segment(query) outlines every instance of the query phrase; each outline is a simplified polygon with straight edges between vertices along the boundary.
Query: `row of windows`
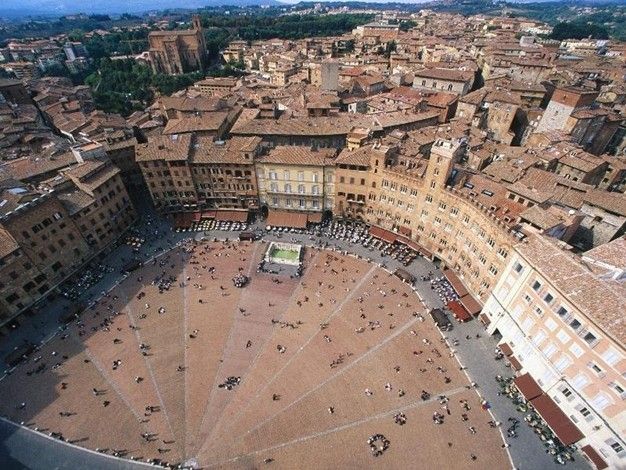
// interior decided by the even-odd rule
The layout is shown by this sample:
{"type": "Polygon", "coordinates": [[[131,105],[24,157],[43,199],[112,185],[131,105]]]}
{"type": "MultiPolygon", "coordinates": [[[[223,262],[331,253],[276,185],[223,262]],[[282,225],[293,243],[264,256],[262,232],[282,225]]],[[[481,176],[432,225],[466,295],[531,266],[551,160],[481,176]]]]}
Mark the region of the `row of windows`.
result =
{"type": "MultiPolygon", "coordinates": [[[[252,174],[250,170],[236,170],[217,168],[194,168],[193,171],[194,174],[199,174],[208,175],[206,174],[221,175],[232,176],[236,178],[240,178],[246,176],[250,177],[252,174]]],[[[176,170],[173,175],[178,176],[176,170]]]]}
{"type": "MultiPolygon", "coordinates": [[[[441,87],[441,89],[447,88],[448,92],[453,90],[453,84],[449,83],[448,82],[447,87],[444,83],[441,87]]],[[[431,88],[437,88],[437,81],[432,81],[431,84],[431,88]]],[[[426,80],[422,80],[421,85],[423,87],[427,87],[427,82],[426,80]]]]}
{"type": "Polygon", "coordinates": [[[190,191],[183,192],[171,191],[165,191],[161,193],[157,192],[152,193],[153,197],[157,199],[164,198],[186,198],[195,197],[195,193],[190,191]]]}
{"type": "MultiPolygon", "coordinates": [[[[31,227],[31,231],[35,234],[49,226],[53,223],[53,219],[56,221],[63,219],[62,213],[56,212],[52,216],[52,220],[50,217],[44,219],[39,223],[36,224],[31,227]]],[[[22,232],[26,239],[31,237],[26,231],[22,232]]]]}
{"type": "MultiPolygon", "coordinates": [[[[320,190],[318,185],[313,185],[311,189],[311,194],[316,195],[320,195],[320,190]]],[[[306,194],[306,189],[305,185],[300,184],[297,188],[298,189],[297,194],[306,194]]],[[[270,191],[275,192],[279,191],[279,187],[277,183],[270,183],[270,191]]],[[[291,184],[287,183],[288,184],[284,184],[284,193],[292,193],[292,188],[291,184]]]]}
{"type": "MultiPolygon", "coordinates": [[[[356,201],[365,203],[365,196],[361,194],[348,193],[342,192],[338,192],[337,195],[339,197],[345,197],[349,201],[356,201]]],[[[408,220],[407,225],[411,224],[408,220]]],[[[407,219],[404,220],[407,221],[407,219]]]]}
{"type": "MultiPolygon", "coordinates": [[[[45,280],[46,278],[45,274],[41,274],[33,278],[33,280],[28,282],[23,286],[23,291],[28,292],[38,284],[39,284],[45,280]]],[[[16,273],[12,272],[10,277],[15,281],[18,277],[16,273]]],[[[4,289],[6,286],[4,283],[0,282],[0,289],[4,289]]]]}
{"type": "MultiPolygon", "coordinates": [[[[465,244],[470,252],[474,254],[481,264],[486,265],[487,261],[487,257],[479,252],[479,247],[474,243],[472,235],[465,235],[465,244]]],[[[432,219],[434,225],[439,226],[443,225],[443,230],[447,233],[452,233],[454,228],[452,224],[448,222],[444,222],[441,216],[436,216],[432,219]]],[[[477,235],[487,239],[487,246],[495,248],[495,240],[490,237],[486,237],[485,231],[477,224],[473,224],[474,231],[477,235]]],[[[508,255],[508,250],[500,246],[497,252],[498,256],[503,259],[506,259],[508,255]]],[[[386,196],[385,194],[380,194],[381,201],[385,201],[389,204],[395,204],[395,198],[386,196]]],[[[488,271],[492,276],[496,276],[499,271],[498,266],[491,264],[488,271]]],[[[421,215],[421,219],[423,220],[429,217],[429,211],[422,208],[421,215]]],[[[445,210],[448,206],[443,202],[439,204],[439,210],[445,210]]],[[[462,229],[458,229],[456,235],[457,239],[461,238],[463,233],[462,229]]],[[[430,238],[437,239],[437,231],[433,231],[430,238]]],[[[444,239],[439,245],[443,247],[447,246],[447,240],[444,239]]],[[[424,227],[421,223],[418,227],[418,231],[424,231],[424,227]]],[[[407,205],[407,209],[414,210],[414,205],[407,205]]],[[[408,219],[406,219],[405,225],[410,225],[408,219]]],[[[398,201],[396,205],[402,206],[401,201],[398,201]]],[[[379,210],[379,216],[385,211],[379,210]]],[[[391,213],[385,216],[391,219],[391,213]]],[[[396,216],[394,220],[399,220],[400,216],[396,216]]],[[[475,278],[479,275],[477,269],[475,278]]],[[[427,201],[430,195],[426,195],[427,201]]],[[[458,214],[458,208],[454,208],[458,214]]],[[[472,265],[468,260],[467,264],[472,265]]],[[[470,216],[466,216],[468,220],[470,216]]],[[[454,252],[456,254],[456,246],[454,252]]]]}
{"type": "MultiPolygon", "coordinates": [[[[556,310],[557,315],[577,333],[591,347],[595,346],[599,340],[595,334],[582,327],[581,322],[571,314],[565,306],[561,305],[556,310]]],[[[532,289],[541,297],[545,305],[549,308],[554,304],[555,298],[553,294],[547,290],[543,293],[542,284],[539,280],[534,280],[531,285],[532,289]]],[[[541,307],[536,307],[535,311],[538,315],[542,315],[543,311],[541,307]]]]}
{"type": "Polygon", "coordinates": [[[309,205],[307,205],[307,201],[304,199],[295,199],[287,198],[283,200],[276,197],[272,197],[271,202],[272,206],[276,207],[280,207],[282,203],[285,207],[289,208],[296,207],[303,209],[309,207],[315,209],[320,209],[320,204],[319,200],[315,199],[311,201],[309,205]]]}
{"type": "MultiPolygon", "coordinates": [[[[348,178],[349,184],[355,184],[355,178],[353,177],[348,178]]],[[[339,179],[340,184],[341,183],[345,183],[346,182],[346,178],[343,176],[342,175],[339,179]]],[[[366,183],[364,178],[361,178],[360,181],[360,185],[365,185],[366,183]]]]}
{"type": "MultiPolygon", "coordinates": [[[[275,170],[269,170],[268,175],[269,180],[278,180],[278,172],[275,170]]],[[[285,170],[283,173],[283,180],[291,180],[291,174],[289,170],[285,170]]],[[[305,180],[304,176],[305,176],[304,172],[300,171],[297,174],[297,181],[301,181],[304,182],[305,180]]],[[[312,182],[319,182],[319,173],[312,173],[312,182]]],[[[259,170],[259,175],[263,178],[263,170],[259,170]]]]}
{"type": "MultiPolygon", "coordinates": [[[[409,189],[409,187],[405,185],[401,184],[399,187],[399,192],[405,195],[408,191],[411,196],[416,197],[418,193],[417,189],[413,188],[409,189]]],[[[388,188],[392,191],[398,190],[398,183],[384,179],[383,178],[382,183],[382,187],[388,188]]]]}

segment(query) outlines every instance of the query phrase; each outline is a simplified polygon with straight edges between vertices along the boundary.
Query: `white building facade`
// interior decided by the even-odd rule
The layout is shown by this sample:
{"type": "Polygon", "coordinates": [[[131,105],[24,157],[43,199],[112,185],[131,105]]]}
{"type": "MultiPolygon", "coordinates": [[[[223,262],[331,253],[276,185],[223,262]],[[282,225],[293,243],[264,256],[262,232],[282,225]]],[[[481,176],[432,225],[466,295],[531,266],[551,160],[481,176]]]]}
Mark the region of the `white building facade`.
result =
{"type": "Polygon", "coordinates": [[[513,361],[520,363],[520,373],[529,373],[545,394],[552,399],[584,436],[576,443],[581,448],[592,447],[611,468],[626,468],[626,353],[623,340],[623,330],[626,307],[624,285],[588,268],[582,261],[544,238],[532,237],[528,243],[522,243],[512,251],[510,261],[483,308],[488,333],[503,336],[500,344],[507,343],[513,352],[513,361]]]}

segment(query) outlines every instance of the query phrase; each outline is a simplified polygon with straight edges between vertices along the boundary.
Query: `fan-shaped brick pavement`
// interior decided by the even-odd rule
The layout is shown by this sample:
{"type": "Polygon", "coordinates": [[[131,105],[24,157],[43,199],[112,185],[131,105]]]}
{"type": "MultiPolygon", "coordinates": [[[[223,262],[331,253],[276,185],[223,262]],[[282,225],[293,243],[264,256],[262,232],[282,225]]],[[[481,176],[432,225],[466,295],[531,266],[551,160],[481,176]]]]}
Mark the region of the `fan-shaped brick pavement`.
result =
{"type": "Polygon", "coordinates": [[[389,468],[506,468],[510,466],[498,429],[489,428],[490,415],[481,409],[480,400],[411,288],[381,268],[355,257],[306,248],[304,277],[298,278],[255,272],[267,244],[207,242],[177,248],[135,272],[0,383],[0,412],[14,421],[63,435],[65,439],[87,448],[117,450],[127,457],[193,463],[202,468],[249,468],[264,465],[280,468],[364,468],[383,465],[389,468]],[[366,440],[377,433],[389,439],[389,447],[380,457],[374,457],[366,440]],[[236,289],[231,280],[238,272],[251,276],[249,285],[236,289]],[[231,390],[220,386],[230,377],[242,378],[231,390]],[[443,425],[432,422],[434,412],[443,415],[443,425]],[[402,412],[407,423],[398,425],[393,418],[402,412]],[[423,400],[422,391],[431,396],[423,400]]]}

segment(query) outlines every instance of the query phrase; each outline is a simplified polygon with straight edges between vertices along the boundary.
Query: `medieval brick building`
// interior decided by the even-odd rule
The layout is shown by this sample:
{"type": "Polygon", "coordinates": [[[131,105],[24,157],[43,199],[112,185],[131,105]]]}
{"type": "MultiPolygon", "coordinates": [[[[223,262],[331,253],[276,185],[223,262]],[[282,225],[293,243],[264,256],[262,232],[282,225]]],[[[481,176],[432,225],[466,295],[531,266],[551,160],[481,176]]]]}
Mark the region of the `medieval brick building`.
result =
{"type": "Polygon", "coordinates": [[[178,31],[154,31],[149,33],[149,52],[153,72],[174,75],[203,69],[206,65],[207,59],[206,45],[199,15],[194,15],[192,21],[193,29],[178,31]]]}

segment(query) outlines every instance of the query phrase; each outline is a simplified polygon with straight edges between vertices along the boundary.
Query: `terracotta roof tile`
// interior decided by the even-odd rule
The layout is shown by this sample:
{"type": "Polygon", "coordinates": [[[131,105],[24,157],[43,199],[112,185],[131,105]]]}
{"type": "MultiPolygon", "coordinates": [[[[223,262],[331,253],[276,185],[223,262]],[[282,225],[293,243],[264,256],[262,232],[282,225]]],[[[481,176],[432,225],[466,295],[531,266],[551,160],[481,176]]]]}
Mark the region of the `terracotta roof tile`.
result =
{"type": "Polygon", "coordinates": [[[300,165],[321,166],[334,164],[334,158],[336,153],[336,149],[329,149],[325,148],[314,150],[307,147],[291,146],[277,146],[270,151],[269,154],[260,158],[258,162],[265,163],[271,163],[289,165],[300,165]]]}
{"type": "Polygon", "coordinates": [[[153,138],[147,143],[136,146],[136,161],[169,160],[185,160],[188,158],[191,142],[191,134],[184,134],[180,135],[163,135],[153,138]]]}
{"type": "Polygon", "coordinates": [[[547,237],[541,236],[533,236],[528,238],[526,243],[522,243],[516,246],[516,250],[531,263],[533,267],[550,281],[570,303],[574,304],[588,319],[599,326],[606,334],[610,334],[619,342],[623,344],[626,340],[626,299],[625,290],[619,287],[619,283],[601,278],[577,256],[563,250],[553,241],[547,237]]]}
{"type": "Polygon", "coordinates": [[[351,150],[346,148],[342,150],[336,160],[336,164],[352,165],[359,166],[369,167],[370,160],[373,155],[378,155],[379,158],[384,160],[385,153],[375,148],[371,145],[367,145],[357,149],[351,150]]]}
{"type": "Polygon", "coordinates": [[[213,112],[211,113],[206,113],[201,116],[187,116],[177,119],[170,119],[166,125],[163,131],[164,134],[181,134],[202,131],[217,131],[224,123],[228,117],[229,112],[213,112]]]}
{"type": "Polygon", "coordinates": [[[437,79],[459,82],[464,82],[473,80],[474,74],[472,71],[465,71],[459,70],[434,68],[430,69],[428,68],[420,70],[414,72],[415,77],[437,79]]]}

